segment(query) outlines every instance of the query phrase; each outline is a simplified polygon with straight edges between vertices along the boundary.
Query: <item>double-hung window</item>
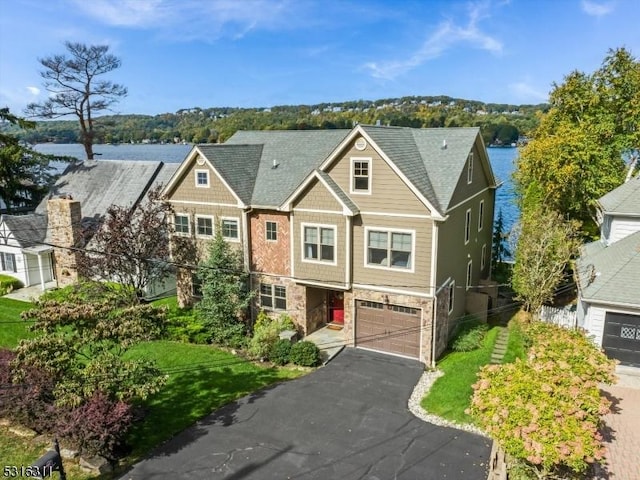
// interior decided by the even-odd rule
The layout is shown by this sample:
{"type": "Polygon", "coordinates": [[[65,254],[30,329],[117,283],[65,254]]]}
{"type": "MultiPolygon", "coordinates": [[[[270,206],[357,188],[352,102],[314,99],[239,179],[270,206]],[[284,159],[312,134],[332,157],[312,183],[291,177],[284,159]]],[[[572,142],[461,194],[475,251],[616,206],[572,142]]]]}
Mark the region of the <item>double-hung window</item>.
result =
{"type": "Polygon", "coordinates": [[[236,241],[239,240],[239,224],[238,219],[232,218],[222,218],[221,222],[222,234],[223,238],[236,241]]]}
{"type": "Polygon", "coordinates": [[[266,240],[271,241],[277,241],[277,222],[270,221],[266,221],[265,228],[266,240]]]}
{"type": "Polygon", "coordinates": [[[189,216],[185,214],[174,214],[174,227],[175,233],[183,235],[189,235],[190,231],[189,216]]]}
{"type": "Polygon", "coordinates": [[[465,215],[465,224],[464,241],[465,245],[469,243],[470,239],[471,223],[471,209],[467,209],[465,215]]]}
{"type": "Polygon", "coordinates": [[[205,187],[209,187],[209,171],[207,170],[195,170],[195,183],[196,187],[205,188],[205,187]]]}
{"type": "Polygon", "coordinates": [[[468,156],[467,165],[467,183],[471,185],[473,178],[473,169],[474,157],[473,152],[470,152],[468,156]]]}
{"type": "Polygon", "coordinates": [[[479,210],[478,227],[478,231],[480,231],[483,229],[484,217],[484,200],[480,200],[479,205],[479,210]]]}
{"type": "Polygon", "coordinates": [[[413,232],[408,232],[377,230],[368,230],[367,235],[367,260],[366,262],[368,266],[374,266],[412,270],[413,245],[413,232]]]}
{"type": "Polygon", "coordinates": [[[335,248],[335,243],[336,231],[335,227],[326,226],[307,225],[303,227],[303,259],[309,261],[316,261],[332,263],[336,263],[335,248]]]}
{"type": "Polygon", "coordinates": [[[11,253],[4,252],[0,252],[0,270],[4,271],[17,273],[16,259],[15,254],[11,253]]]}
{"type": "Polygon", "coordinates": [[[266,309],[282,310],[286,310],[287,306],[286,299],[286,287],[277,285],[262,283],[260,286],[260,302],[262,307],[266,309]]]}
{"type": "Polygon", "coordinates": [[[370,193],[371,181],[371,160],[367,158],[352,158],[352,178],[351,193],[370,193]]]}
{"type": "Polygon", "coordinates": [[[213,218],[211,217],[200,216],[196,216],[196,235],[204,237],[213,237],[213,218]]]}

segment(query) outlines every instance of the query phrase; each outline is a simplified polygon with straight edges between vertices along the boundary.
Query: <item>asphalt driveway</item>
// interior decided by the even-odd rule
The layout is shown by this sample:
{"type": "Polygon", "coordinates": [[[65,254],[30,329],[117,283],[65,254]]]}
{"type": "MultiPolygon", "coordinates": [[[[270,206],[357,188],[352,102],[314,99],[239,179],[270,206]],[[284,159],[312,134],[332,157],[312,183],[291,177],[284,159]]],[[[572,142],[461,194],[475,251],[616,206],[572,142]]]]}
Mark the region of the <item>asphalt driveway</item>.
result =
{"type": "Polygon", "coordinates": [[[183,479],[367,479],[371,480],[402,479],[485,479],[490,448],[490,441],[480,436],[423,422],[412,415],[407,408],[407,401],[423,370],[423,366],[417,362],[351,348],[347,348],[326,366],[302,378],[274,386],[245,397],[220,409],[161,446],[124,476],[122,480],[183,479]]]}

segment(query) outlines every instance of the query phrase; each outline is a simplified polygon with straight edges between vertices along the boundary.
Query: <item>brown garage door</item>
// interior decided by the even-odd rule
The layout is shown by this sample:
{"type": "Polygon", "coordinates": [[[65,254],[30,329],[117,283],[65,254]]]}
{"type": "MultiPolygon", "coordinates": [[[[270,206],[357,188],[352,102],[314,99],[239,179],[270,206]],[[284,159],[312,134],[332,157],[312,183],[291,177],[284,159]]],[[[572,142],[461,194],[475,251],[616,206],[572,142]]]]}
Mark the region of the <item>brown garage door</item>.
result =
{"type": "Polygon", "coordinates": [[[634,366],[640,366],[640,315],[635,315],[607,312],[605,318],[603,341],[602,345],[605,352],[609,357],[619,360],[622,364],[634,366]]]}
{"type": "Polygon", "coordinates": [[[408,307],[395,305],[387,305],[375,302],[356,300],[356,319],[355,323],[356,337],[356,346],[373,350],[400,355],[412,358],[419,358],[420,344],[420,310],[408,307]]]}

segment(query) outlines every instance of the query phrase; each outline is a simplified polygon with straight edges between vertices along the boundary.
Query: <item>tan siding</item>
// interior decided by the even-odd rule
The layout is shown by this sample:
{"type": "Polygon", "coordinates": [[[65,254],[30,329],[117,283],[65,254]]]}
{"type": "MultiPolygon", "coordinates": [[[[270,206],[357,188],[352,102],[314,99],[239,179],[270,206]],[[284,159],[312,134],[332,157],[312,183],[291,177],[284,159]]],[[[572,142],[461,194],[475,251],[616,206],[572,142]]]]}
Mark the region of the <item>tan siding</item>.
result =
{"type": "Polygon", "coordinates": [[[458,317],[464,314],[464,297],[466,281],[466,270],[468,261],[472,260],[473,277],[472,282],[476,286],[481,278],[487,278],[489,274],[493,223],[495,190],[488,190],[483,193],[465,202],[450,212],[447,220],[439,224],[438,232],[437,273],[436,285],[440,286],[449,278],[454,278],[456,283],[455,307],[451,317],[458,317]],[[467,209],[471,209],[471,222],[469,243],[465,245],[465,213],[467,209]],[[479,200],[484,200],[484,225],[482,230],[478,231],[479,200]],[[483,243],[487,245],[487,253],[485,269],[481,271],[481,256],[483,243]]]}
{"type": "Polygon", "coordinates": [[[431,213],[402,180],[369,144],[363,151],[357,150],[352,143],[332,164],[327,171],[338,185],[352,198],[361,211],[368,211],[427,215],[431,213]],[[371,178],[371,194],[350,193],[351,164],[354,157],[371,158],[370,174],[371,178]]]}
{"type": "Polygon", "coordinates": [[[314,180],[301,194],[294,205],[294,209],[298,208],[333,211],[342,212],[343,207],[319,180],[314,180]]]}
{"type": "Polygon", "coordinates": [[[346,238],[345,223],[345,217],[339,214],[327,214],[304,212],[294,212],[293,221],[294,228],[293,233],[293,252],[294,274],[297,279],[303,279],[308,281],[328,283],[333,284],[344,285],[345,281],[345,257],[346,253],[345,242],[346,238]],[[302,261],[302,223],[329,225],[336,227],[335,244],[336,265],[320,263],[311,263],[306,261],[302,261]]]}
{"type": "Polygon", "coordinates": [[[472,182],[469,184],[467,180],[468,178],[467,164],[466,162],[454,191],[450,205],[454,206],[464,201],[473,195],[487,188],[489,184],[483,168],[479,149],[474,145],[473,152],[473,163],[472,182]]]}
{"type": "Polygon", "coordinates": [[[196,161],[193,161],[191,166],[186,170],[169,196],[170,200],[197,202],[218,203],[236,205],[238,201],[229,190],[220,180],[216,174],[206,163],[203,165],[198,165],[196,161]],[[209,170],[209,187],[205,188],[195,186],[195,170],[209,170]]]}
{"type": "Polygon", "coordinates": [[[290,226],[288,213],[264,211],[253,211],[249,217],[250,229],[251,259],[251,270],[254,271],[285,276],[290,274],[290,226]],[[266,240],[266,221],[275,222],[277,225],[277,241],[266,240]]]}
{"type": "Polygon", "coordinates": [[[354,220],[353,239],[353,282],[359,284],[378,285],[386,287],[417,291],[421,290],[421,293],[429,293],[431,273],[431,260],[433,221],[429,219],[420,219],[363,215],[359,218],[354,220]],[[383,269],[365,266],[367,242],[365,231],[367,227],[384,230],[388,229],[413,230],[415,238],[414,261],[414,273],[397,269],[383,269]]]}
{"type": "MultiPolygon", "coordinates": [[[[242,245],[243,238],[242,221],[243,212],[240,208],[200,205],[190,205],[174,204],[175,214],[187,214],[190,218],[190,226],[192,235],[196,233],[196,216],[206,216],[213,217],[213,223],[214,235],[223,217],[234,218],[238,220],[238,241],[230,241],[231,244],[238,245],[242,245]]],[[[213,239],[213,237],[197,237],[198,240],[206,244],[208,240],[213,239]]]]}

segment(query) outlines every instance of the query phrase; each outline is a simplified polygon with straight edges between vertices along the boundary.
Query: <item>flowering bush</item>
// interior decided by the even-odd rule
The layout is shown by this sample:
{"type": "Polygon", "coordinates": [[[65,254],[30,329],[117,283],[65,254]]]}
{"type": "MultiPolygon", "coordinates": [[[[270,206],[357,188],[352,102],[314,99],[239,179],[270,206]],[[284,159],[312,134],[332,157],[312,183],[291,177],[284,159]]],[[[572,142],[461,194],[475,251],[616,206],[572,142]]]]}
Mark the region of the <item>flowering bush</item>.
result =
{"type": "Polygon", "coordinates": [[[609,412],[610,402],[600,396],[598,382],[613,382],[614,362],[608,359],[580,332],[567,330],[553,325],[535,323],[525,329],[532,343],[526,362],[519,360],[510,364],[486,366],[480,371],[468,413],[477,418],[479,425],[503,447],[506,453],[533,466],[540,478],[565,469],[578,473],[586,471],[590,464],[602,459],[604,450],[600,433],[601,416],[609,412]]]}

